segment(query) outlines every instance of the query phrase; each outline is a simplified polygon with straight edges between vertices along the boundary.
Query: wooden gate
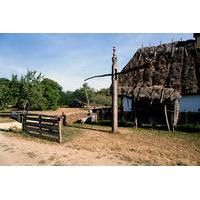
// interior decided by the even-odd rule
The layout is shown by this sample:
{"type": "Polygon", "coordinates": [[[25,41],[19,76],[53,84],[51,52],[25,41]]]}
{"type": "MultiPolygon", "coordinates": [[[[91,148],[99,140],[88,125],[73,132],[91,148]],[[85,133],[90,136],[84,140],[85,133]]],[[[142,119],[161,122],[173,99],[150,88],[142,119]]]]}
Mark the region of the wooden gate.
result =
{"type": "Polygon", "coordinates": [[[25,113],[27,114],[23,114],[22,123],[22,131],[25,132],[30,133],[31,135],[45,138],[55,140],[61,143],[62,141],[62,116],[54,116],[35,114],[31,114],[25,113]]]}

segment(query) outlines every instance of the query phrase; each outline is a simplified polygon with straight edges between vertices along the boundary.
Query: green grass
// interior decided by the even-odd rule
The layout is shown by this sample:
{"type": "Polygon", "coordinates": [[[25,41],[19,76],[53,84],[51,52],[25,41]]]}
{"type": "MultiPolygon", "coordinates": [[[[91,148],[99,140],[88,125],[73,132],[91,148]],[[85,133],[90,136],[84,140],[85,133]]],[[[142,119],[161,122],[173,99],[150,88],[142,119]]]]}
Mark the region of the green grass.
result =
{"type": "Polygon", "coordinates": [[[175,128],[177,129],[175,130],[182,131],[190,133],[200,133],[200,125],[198,124],[187,124],[183,125],[179,125],[175,128]]]}
{"type": "Polygon", "coordinates": [[[98,131],[109,132],[111,132],[111,128],[110,126],[102,125],[100,123],[100,125],[96,123],[94,124],[88,124],[74,123],[75,124],[71,124],[70,127],[78,129],[86,129],[98,131]]]}
{"type": "MultiPolygon", "coordinates": [[[[185,137],[191,139],[195,139],[200,138],[200,127],[198,126],[191,125],[187,126],[183,126],[177,127],[177,130],[173,132],[170,132],[165,129],[162,127],[153,128],[149,127],[145,127],[136,129],[128,125],[124,127],[120,124],[119,127],[119,132],[122,131],[124,131],[128,133],[140,134],[145,135],[155,135],[161,137],[185,137]]],[[[75,128],[79,130],[84,129],[92,130],[96,131],[111,132],[111,123],[108,121],[100,121],[99,123],[87,124],[85,124],[75,123],[71,125],[71,128],[75,128]]]]}
{"type": "Polygon", "coordinates": [[[76,136],[81,133],[81,129],[74,127],[67,126],[63,126],[63,142],[65,142],[69,141],[75,136],[76,136]]]}

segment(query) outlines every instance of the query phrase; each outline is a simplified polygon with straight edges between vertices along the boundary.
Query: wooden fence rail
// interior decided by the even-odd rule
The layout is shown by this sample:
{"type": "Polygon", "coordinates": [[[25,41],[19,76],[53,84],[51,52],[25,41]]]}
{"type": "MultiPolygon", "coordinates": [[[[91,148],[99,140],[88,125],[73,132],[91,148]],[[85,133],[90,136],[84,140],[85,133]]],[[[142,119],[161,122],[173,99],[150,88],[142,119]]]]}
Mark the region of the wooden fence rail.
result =
{"type": "Polygon", "coordinates": [[[31,133],[34,136],[38,136],[47,137],[48,139],[52,139],[62,143],[62,120],[62,116],[53,116],[45,115],[33,114],[29,114],[25,113],[27,114],[23,114],[22,121],[22,131],[25,132],[31,133]]]}

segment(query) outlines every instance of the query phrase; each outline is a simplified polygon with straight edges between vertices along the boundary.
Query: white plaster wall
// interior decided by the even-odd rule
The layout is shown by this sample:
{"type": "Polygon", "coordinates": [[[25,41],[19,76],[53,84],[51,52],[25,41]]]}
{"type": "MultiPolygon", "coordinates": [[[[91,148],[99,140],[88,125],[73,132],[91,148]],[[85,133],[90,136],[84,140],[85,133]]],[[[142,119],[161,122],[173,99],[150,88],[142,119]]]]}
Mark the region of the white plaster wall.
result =
{"type": "Polygon", "coordinates": [[[183,112],[198,112],[198,109],[200,109],[200,95],[191,95],[189,96],[183,96],[180,100],[180,111],[183,112]]]}
{"type": "Polygon", "coordinates": [[[131,112],[132,110],[132,99],[130,98],[124,97],[122,98],[123,110],[125,112],[131,112]]]}

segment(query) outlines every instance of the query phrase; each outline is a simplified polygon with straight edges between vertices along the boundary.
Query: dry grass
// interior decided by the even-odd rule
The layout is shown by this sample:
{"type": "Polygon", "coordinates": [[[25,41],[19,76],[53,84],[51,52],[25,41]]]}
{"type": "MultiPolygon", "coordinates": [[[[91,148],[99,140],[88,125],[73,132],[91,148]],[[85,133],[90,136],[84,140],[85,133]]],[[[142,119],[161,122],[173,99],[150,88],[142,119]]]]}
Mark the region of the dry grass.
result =
{"type": "MultiPolygon", "coordinates": [[[[162,131],[145,129],[120,128],[119,133],[114,135],[110,133],[99,132],[95,132],[90,130],[86,131],[85,130],[71,141],[70,145],[77,149],[85,150],[93,152],[98,152],[118,158],[123,161],[124,161],[129,165],[200,165],[200,134],[195,134],[180,132],[170,133],[166,131],[162,131]]],[[[101,126],[96,126],[88,127],[91,125],[87,125],[88,129],[96,128],[100,130],[101,126]]],[[[107,131],[111,130],[107,126],[107,131]]],[[[84,130],[86,125],[83,125],[84,130]]],[[[105,130],[106,127],[102,128],[105,130]]]]}
{"type": "Polygon", "coordinates": [[[0,117],[0,123],[6,123],[10,122],[14,122],[16,121],[10,118],[4,117],[0,117]]]}

